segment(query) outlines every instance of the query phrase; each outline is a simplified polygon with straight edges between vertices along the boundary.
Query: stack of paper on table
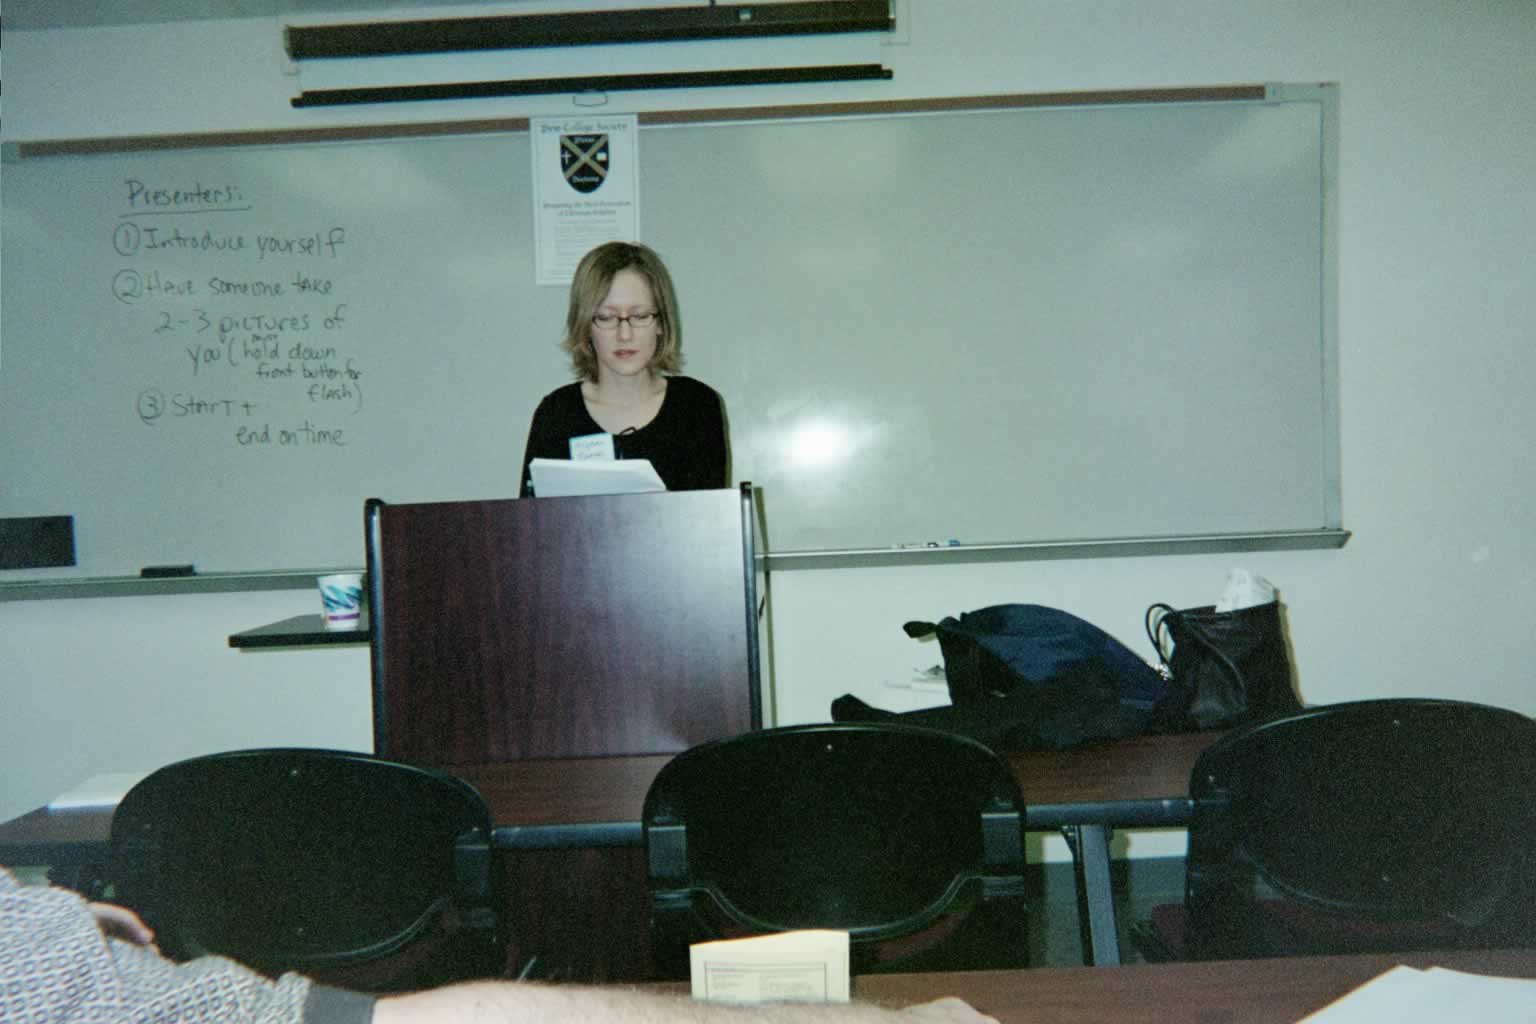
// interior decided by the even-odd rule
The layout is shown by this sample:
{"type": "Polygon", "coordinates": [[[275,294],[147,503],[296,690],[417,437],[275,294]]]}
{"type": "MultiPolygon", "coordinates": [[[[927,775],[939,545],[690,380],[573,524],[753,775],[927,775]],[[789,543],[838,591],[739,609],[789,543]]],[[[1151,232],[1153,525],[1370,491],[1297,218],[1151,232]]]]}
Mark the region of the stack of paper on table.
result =
{"type": "Polygon", "coordinates": [[[1304,1019],[1305,1024],[1375,1024],[1389,1021],[1393,1024],[1446,1024],[1451,1021],[1472,1020],[1507,1022],[1536,1020],[1536,980],[1484,976],[1435,967],[1423,971],[1400,964],[1304,1019]]]}
{"type": "Polygon", "coordinates": [[[698,943],[690,946],[690,964],[693,999],[724,1003],[801,1002],[848,1002],[850,997],[848,933],[844,931],[801,930],[747,938],[698,943]]]}
{"type": "Polygon", "coordinates": [[[133,786],[147,776],[147,772],[120,772],[95,775],[58,796],[47,805],[47,810],[52,811],[76,810],[116,806],[133,786]]]}
{"type": "Polygon", "coordinates": [[[641,493],[666,491],[665,485],[648,459],[608,460],[604,459],[570,460],[535,458],[529,462],[534,494],[538,497],[554,497],[588,495],[641,493]]]}

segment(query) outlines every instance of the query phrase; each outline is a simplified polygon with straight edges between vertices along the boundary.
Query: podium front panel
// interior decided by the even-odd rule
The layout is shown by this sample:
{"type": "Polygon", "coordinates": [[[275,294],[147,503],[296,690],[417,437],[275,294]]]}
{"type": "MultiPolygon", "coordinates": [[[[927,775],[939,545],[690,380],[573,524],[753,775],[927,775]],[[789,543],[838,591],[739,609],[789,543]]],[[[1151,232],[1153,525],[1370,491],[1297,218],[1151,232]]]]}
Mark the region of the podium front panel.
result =
{"type": "Polygon", "coordinates": [[[369,503],[367,518],[373,646],[375,750],[387,757],[446,765],[544,758],[670,753],[758,726],[751,524],[737,490],[408,504],[369,503]]]}

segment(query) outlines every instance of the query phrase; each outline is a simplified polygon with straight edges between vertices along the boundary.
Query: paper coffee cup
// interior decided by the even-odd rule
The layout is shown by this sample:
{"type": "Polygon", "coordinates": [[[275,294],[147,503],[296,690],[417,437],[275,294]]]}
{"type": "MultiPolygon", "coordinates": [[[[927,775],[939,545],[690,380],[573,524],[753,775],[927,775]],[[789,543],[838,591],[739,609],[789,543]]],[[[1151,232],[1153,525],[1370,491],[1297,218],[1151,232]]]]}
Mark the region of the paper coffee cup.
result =
{"type": "Polygon", "coordinates": [[[322,601],[322,617],[326,630],[359,629],[362,601],[362,573],[341,573],[319,577],[317,581],[322,601]]]}

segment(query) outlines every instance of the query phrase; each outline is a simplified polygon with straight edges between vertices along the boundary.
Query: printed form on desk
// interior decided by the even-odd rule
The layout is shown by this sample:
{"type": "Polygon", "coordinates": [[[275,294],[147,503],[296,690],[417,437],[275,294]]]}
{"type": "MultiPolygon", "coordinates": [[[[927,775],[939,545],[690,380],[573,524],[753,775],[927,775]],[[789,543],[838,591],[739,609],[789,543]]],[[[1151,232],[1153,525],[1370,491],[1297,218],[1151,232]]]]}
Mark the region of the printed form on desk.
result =
{"type": "Polygon", "coordinates": [[[1434,967],[1424,970],[1398,965],[1302,1020],[1301,1024],[1377,1024],[1388,1020],[1394,1024],[1446,1024],[1451,1021],[1476,1020],[1495,1022],[1536,1021],[1536,979],[1493,977],[1434,967]]]}
{"type": "Polygon", "coordinates": [[[785,1002],[847,1003],[850,998],[849,936],[846,931],[809,929],[737,939],[696,943],[690,946],[691,989],[694,1000],[738,1004],[785,1002]]]}

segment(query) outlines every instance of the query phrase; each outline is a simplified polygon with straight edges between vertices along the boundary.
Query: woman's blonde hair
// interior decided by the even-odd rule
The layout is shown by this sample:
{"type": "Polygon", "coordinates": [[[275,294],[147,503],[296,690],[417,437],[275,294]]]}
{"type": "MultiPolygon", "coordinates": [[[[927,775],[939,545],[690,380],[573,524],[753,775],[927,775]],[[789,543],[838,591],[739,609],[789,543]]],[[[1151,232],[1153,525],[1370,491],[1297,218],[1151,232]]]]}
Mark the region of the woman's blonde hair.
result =
{"type": "Polygon", "coordinates": [[[617,273],[632,269],[646,279],[652,294],[658,319],[656,349],[648,368],[654,373],[675,373],[681,369],[681,323],[675,291],[667,268],[656,251],[640,243],[608,242],[588,252],[577,267],[571,284],[565,334],[560,346],[570,355],[574,374],[580,378],[596,382],[598,365],[591,339],[592,318],[608,293],[617,273]]]}

